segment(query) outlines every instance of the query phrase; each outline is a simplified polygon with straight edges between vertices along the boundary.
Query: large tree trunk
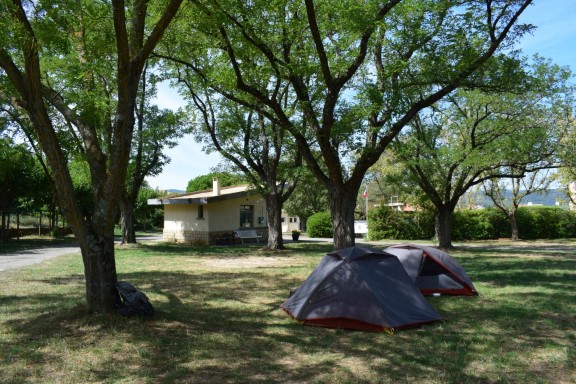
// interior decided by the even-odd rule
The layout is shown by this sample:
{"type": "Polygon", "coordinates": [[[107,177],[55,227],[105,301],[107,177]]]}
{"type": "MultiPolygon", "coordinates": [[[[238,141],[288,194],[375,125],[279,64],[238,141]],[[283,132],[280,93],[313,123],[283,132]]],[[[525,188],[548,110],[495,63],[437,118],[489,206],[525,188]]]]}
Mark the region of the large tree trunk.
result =
{"type": "Polygon", "coordinates": [[[446,206],[436,207],[435,226],[435,234],[438,241],[439,247],[445,249],[453,248],[452,241],[452,217],[453,209],[446,206]]]}
{"type": "Polygon", "coordinates": [[[356,204],[358,189],[344,187],[340,189],[336,188],[331,188],[329,191],[331,216],[332,220],[333,231],[334,249],[337,250],[355,246],[354,219],[354,215],[356,204]]]}
{"type": "Polygon", "coordinates": [[[88,308],[93,312],[107,313],[114,311],[119,302],[119,296],[116,289],[117,277],[115,263],[113,231],[109,231],[109,234],[98,233],[93,230],[89,230],[87,235],[80,242],[84,267],[86,290],[86,297],[88,308]]]}
{"type": "Polygon", "coordinates": [[[275,194],[270,194],[265,197],[266,203],[267,222],[268,230],[268,243],[267,248],[275,250],[280,250],[284,249],[282,234],[281,219],[282,202],[281,201],[282,197],[275,194]]]}
{"type": "Polygon", "coordinates": [[[134,203],[123,199],[120,204],[121,216],[120,223],[121,221],[121,230],[122,238],[121,240],[122,244],[136,244],[136,238],[134,218],[134,203]]]}
{"type": "Polygon", "coordinates": [[[514,241],[519,241],[519,231],[516,217],[515,212],[512,212],[508,214],[508,216],[511,227],[511,240],[514,241]]]}

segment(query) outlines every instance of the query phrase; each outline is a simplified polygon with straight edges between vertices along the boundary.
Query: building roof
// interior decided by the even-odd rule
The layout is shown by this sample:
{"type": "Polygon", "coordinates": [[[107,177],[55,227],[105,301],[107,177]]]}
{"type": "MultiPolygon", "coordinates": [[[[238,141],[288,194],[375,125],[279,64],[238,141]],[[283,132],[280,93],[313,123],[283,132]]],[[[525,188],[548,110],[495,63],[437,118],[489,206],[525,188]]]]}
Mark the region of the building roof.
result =
{"type": "Polygon", "coordinates": [[[147,201],[148,205],[162,205],[185,204],[193,204],[197,205],[226,200],[245,196],[257,192],[252,189],[251,190],[249,185],[241,185],[225,187],[220,187],[215,185],[212,189],[177,195],[172,195],[154,199],[148,199],[147,201]]]}

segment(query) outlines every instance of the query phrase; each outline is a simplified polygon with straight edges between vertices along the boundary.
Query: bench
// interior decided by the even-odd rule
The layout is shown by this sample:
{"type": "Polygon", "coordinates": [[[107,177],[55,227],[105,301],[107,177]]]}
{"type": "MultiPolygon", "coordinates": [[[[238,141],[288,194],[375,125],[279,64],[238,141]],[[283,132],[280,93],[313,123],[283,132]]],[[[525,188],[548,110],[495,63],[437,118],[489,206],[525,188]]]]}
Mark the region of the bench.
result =
{"type": "Polygon", "coordinates": [[[242,244],[244,244],[244,239],[255,239],[259,244],[259,238],[263,237],[257,233],[256,230],[252,229],[246,229],[244,230],[239,230],[235,231],[237,237],[240,239],[242,244]]]}

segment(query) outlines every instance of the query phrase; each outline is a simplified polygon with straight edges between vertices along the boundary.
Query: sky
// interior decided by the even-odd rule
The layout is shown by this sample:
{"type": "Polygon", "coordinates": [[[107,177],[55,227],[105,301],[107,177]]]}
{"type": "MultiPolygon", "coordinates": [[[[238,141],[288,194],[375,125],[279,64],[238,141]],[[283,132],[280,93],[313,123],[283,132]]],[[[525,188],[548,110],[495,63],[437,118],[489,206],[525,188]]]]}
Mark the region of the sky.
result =
{"type": "MultiPolygon", "coordinates": [[[[521,18],[521,23],[530,23],[537,27],[533,34],[528,34],[520,41],[520,47],[526,55],[531,56],[535,54],[551,59],[553,63],[571,68],[572,72],[576,74],[576,0],[535,0],[535,4],[529,7],[523,14],[521,18]]],[[[146,178],[151,187],[166,190],[170,189],[185,190],[189,180],[208,173],[221,161],[221,157],[216,153],[208,155],[202,151],[202,145],[197,143],[192,135],[183,137],[175,148],[169,150],[165,153],[171,158],[171,162],[165,166],[163,172],[157,176],[146,178]]],[[[159,88],[157,99],[157,103],[160,107],[176,109],[184,104],[182,98],[167,83],[159,88]]]]}

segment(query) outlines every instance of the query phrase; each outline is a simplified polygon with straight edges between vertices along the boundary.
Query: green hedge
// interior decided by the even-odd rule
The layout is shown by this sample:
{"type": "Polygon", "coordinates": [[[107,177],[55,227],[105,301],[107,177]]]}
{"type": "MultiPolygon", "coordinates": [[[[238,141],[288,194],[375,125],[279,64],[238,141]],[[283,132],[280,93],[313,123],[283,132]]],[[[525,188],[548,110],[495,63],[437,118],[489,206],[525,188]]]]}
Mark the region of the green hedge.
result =
{"type": "Polygon", "coordinates": [[[306,232],[309,237],[318,238],[333,238],[333,231],[330,213],[326,212],[320,212],[313,215],[308,218],[307,223],[306,232]]]}
{"type": "Polygon", "coordinates": [[[368,236],[370,240],[393,239],[415,240],[420,239],[429,239],[434,237],[434,217],[433,213],[427,211],[409,212],[400,212],[389,207],[378,207],[369,212],[368,219],[368,236]]]}
{"type": "Polygon", "coordinates": [[[490,209],[470,210],[466,210],[456,211],[453,216],[452,240],[481,240],[502,238],[506,237],[510,237],[511,233],[510,226],[505,214],[500,210],[496,208],[488,208],[490,209]]]}
{"type": "Polygon", "coordinates": [[[517,214],[517,219],[519,230],[519,237],[522,239],[543,239],[566,238],[572,238],[576,237],[576,213],[559,208],[553,207],[532,207],[528,208],[520,208],[517,214]]]}
{"type": "MultiPolygon", "coordinates": [[[[368,228],[369,232],[368,236],[371,240],[392,239],[415,240],[426,240],[434,237],[434,215],[429,212],[401,212],[395,211],[388,207],[379,207],[369,212],[368,228]]],[[[521,207],[517,213],[517,220],[520,238],[526,240],[564,238],[576,238],[576,213],[555,207],[521,207]]],[[[453,216],[452,240],[481,240],[507,238],[511,237],[511,228],[506,216],[503,212],[496,208],[490,208],[479,210],[466,210],[456,211],[453,216]]]]}

